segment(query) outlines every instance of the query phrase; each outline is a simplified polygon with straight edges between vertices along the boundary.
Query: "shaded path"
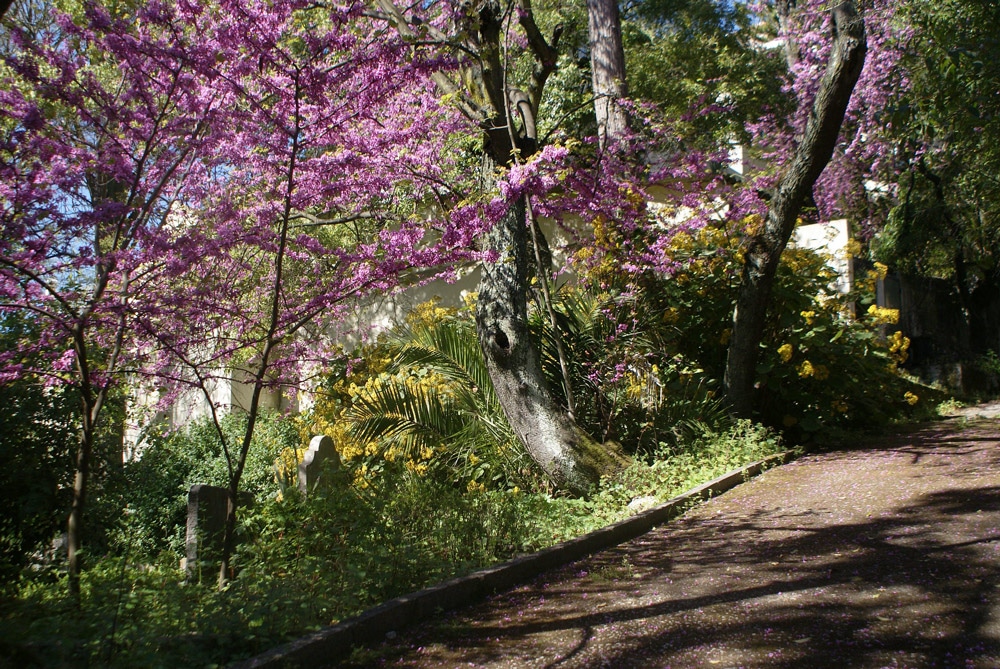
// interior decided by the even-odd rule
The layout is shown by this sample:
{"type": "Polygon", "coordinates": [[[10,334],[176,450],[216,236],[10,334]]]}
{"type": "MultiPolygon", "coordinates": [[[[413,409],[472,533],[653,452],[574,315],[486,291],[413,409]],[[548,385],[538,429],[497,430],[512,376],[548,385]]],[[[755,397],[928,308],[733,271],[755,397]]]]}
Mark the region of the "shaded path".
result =
{"type": "Polygon", "coordinates": [[[437,667],[950,667],[1000,668],[1000,421],[983,421],[963,430],[954,422],[926,427],[872,447],[808,456],[766,474],[631,542],[548,573],[526,585],[408,632],[378,649],[359,652],[348,666],[437,667]]]}

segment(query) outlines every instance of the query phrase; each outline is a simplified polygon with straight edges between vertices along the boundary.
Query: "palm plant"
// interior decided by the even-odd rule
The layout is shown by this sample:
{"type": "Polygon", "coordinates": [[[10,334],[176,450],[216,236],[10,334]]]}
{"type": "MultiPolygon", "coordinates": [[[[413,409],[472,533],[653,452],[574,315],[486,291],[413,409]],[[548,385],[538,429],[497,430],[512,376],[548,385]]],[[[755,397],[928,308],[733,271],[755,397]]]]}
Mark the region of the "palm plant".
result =
{"type": "Polygon", "coordinates": [[[348,415],[352,423],[351,434],[357,441],[378,443],[382,458],[389,453],[401,455],[412,463],[420,461],[440,475],[456,480],[467,479],[500,487],[531,484],[537,476],[534,465],[519,447],[493,389],[471,320],[452,314],[441,319],[420,321],[395,331],[392,337],[394,353],[385,375],[354,403],[348,415]]]}
{"type": "Polygon", "coordinates": [[[726,429],[731,423],[729,412],[712,391],[710,380],[676,352],[680,334],[673,325],[663,320],[663,311],[648,292],[643,290],[601,293],[564,287],[554,297],[558,332],[553,332],[540,317],[534,320],[534,328],[541,341],[543,370],[557,393],[562,383],[554,337],[562,337],[563,348],[575,387],[577,421],[598,438],[619,440],[631,451],[653,450],[663,442],[674,445],[705,433],[726,429]]]}

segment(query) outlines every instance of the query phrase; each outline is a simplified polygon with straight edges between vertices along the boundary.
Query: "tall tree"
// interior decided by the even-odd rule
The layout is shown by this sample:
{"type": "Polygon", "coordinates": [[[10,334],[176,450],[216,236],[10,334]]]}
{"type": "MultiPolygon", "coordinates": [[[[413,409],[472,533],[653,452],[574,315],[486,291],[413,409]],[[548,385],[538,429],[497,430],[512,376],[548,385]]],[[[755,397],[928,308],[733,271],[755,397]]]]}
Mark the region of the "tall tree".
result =
{"type": "Polygon", "coordinates": [[[450,159],[438,152],[455,125],[455,114],[429,96],[423,55],[386,31],[358,30],[366,21],[361,6],[333,11],[305,2],[270,3],[253,0],[219,0],[217,12],[177,3],[177,17],[212,47],[212,60],[201,64],[214,97],[226,108],[212,119],[211,134],[221,139],[199,155],[212,168],[187,192],[188,220],[179,220],[162,248],[170,266],[156,296],[135,318],[150,357],[181,386],[193,386],[207,397],[228,466],[229,502],[219,579],[221,588],[231,576],[231,557],[235,546],[240,486],[265,392],[270,388],[290,392],[300,387],[306,370],[331,354],[321,337],[308,337],[309,324],[327,325],[347,313],[350,301],[369,294],[390,292],[416,275],[468,259],[472,233],[445,219],[432,231],[418,211],[403,207],[404,200],[427,200],[450,159]],[[211,389],[219,379],[237,373],[251,389],[244,432],[237,443],[228,442],[218,412],[231,408],[212,404],[211,389]]]}
{"type": "Polygon", "coordinates": [[[587,0],[592,85],[599,145],[602,149],[622,138],[627,129],[627,115],[621,103],[627,96],[627,85],[620,13],[617,0],[587,0]]]}
{"type": "MultiPolygon", "coordinates": [[[[612,448],[597,443],[578,426],[554,398],[541,371],[538,350],[529,335],[527,312],[530,267],[533,262],[530,241],[532,229],[525,217],[531,205],[525,190],[512,192],[479,245],[489,260],[483,263],[476,314],[477,328],[490,376],[510,424],[530,454],[557,486],[578,494],[591,493],[602,474],[620,466],[622,459],[612,448]]],[[[557,25],[548,39],[539,28],[529,0],[518,0],[511,8],[495,0],[483,0],[454,13],[431,4],[429,18],[407,21],[400,10],[387,0],[380,0],[385,16],[406,39],[415,40],[425,35],[454,51],[462,83],[442,71],[434,77],[441,93],[455,101],[479,128],[482,145],[480,180],[482,193],[496,194],[500,172],[512,170],[538,150],[536,117],[546,82],[557,64],[557,47],[562,28],[557,25]],[[516,30],[526,42],[527,77],[519,89],[513,75],[516,30]]]]}
{"type": "Polygon", "coordinates": [[[803,203],[833,154],[852,92],[864,65],[867,45],[863,20],[851,2],[844,2],[833,8],[830,14],[832,38],[829,60],[806,122],[803,135],[772,193],[762,230],[750,238],[746,248],[740,286],[733,316],[733,324],[726,366],[725,383],[727,397],[736,415],[749,416],[753,406],[753,392],[757,359],[772,284],[781,255],[790,238],[803,203]]]}
{"type": "Polygon", "coordinates": [[[192,150],[201,141],[210,106],[193,94],[188,63],[161,41],[91,5],[79,26],[67,16],[53,11],[49,29],[37,35],[11,28],[13,48],[6,54],[0,92],[0,212],[4,233],[0,246],[0,310],[28,313],[45,328],[36,342],[38,367],[25,364],[19,351],[1,352],[2,376],[39,375],[72,388],[79,398],[79,420],[72,502],[67,524],[70,590],[78,596],[84,533],[84,513],[98,427],[112,387],[126,366],[129,355],[129,307],[150,271],[142,266],[142,248],[162,230],[190,164],[192,150]],[[143,39],[146,49],[135,50],[131,38],[143,39]]]}
{"type": "Polygon", "coordinates": [[[996,149],[1000,132],[1000,105],[995,94],[1000,86],[1000,43],[994,29],[1000,16],[996,3],[977,0],[947,2],[912,2],[904,4],[896,20],[909,28],[901,37],[905,50],[898,67],[906,76],[906,86],[897,88],[881,107],[883,123],[869,131],[872,140],[890,152],[894,160],[866,165],[863,174],[886,185],[892,197],[887,217],[872,218],[873,250],[878,258],[906,275],[932,277],[950,281],[966,321],[961,329],[969,334],[960,354],[973,356],[1000,350],[1000,225],[998,219],[1000,152],[996,149]]]}

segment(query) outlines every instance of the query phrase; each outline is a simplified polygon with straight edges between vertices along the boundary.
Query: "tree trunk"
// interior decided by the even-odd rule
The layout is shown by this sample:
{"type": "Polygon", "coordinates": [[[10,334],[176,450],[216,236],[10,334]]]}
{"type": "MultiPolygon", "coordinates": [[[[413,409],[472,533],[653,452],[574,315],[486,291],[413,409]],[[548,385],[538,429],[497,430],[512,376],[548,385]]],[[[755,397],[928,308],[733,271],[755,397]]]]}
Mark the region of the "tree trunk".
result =
{"type": "Polygon", "coordinates": [[[771,201],[763,231],[751,239],[747,248],[735,310],[725,376],[726,393],[734,414],[747,418],[752,414],[755,371],[774,277],[782,253],[792,233],[803,202],[832,156],[851,94],[863,67],[866,49],[864,25],[852,2],[845,2],[833,9],[833,45],[828,64],[801,142],[771,201]]]}
{"type": "Polygon", "coordinates": [[[85,505],[94,441],[94,432],[89,420],[85,417],[80,431],[76,462],[71,508],[67,523],[67,540],[68,584],[71,597],[79,604],[80,596],[80,576],[83,568],[81,551],[82,547],[83,513],[85,505]]]}
{"type": "Polygon", "coordinates": [[[602,150],[621,138],[627,129],[627,116],[619,101],[627,95],[625,60],[622,40],[620,16],[617,0],[587,0],[589,37],[591,58],[592,82],[599,145],[602,150]]]}
{"type": "Polygon", "coordinates": [[[67,522],[67,558],[68,584],[71,597],[80,604],[80,578],[83,567],[83,534],[84,526],[83,515],[85,509],[95,442],[97,433],[97,423],[107,397],[108,389],[106,385],[95,389],[92,379],[92,372],[84,338],[86,319],[82,319],[74,335],[74,350],[79,382],[81,417],[71,507],[67,522]]]}
{"type": "Polygon", "coordinates": [[[777,0],[775,4],[779,36],[784,40],[784,51],[788,70],[791,72],[799,59],[799,48],[798,43],[794,36],[790,20],[791,15],[797,4],[797,0],[777,0]]]}
{"type": "MultiPolygon", "coordinates": [[[[476,312],[477,334],[498,399],[513,429],[534,461],[549,475],[556,486],[579,495],[587,495],[594,491],[601,476],[622,467],[626,460],[614,444],[599,444],[588,435],[554,402],[541,371],[538,352],[528,333],[527,306],[529,251],[524,198],[514,202],[504,217],[481,242],[483,248],[496,251],[499,255],[496,261],[483,264],[476,312]]],[[[496,160],[488,152],[483,161],[484,180],[494,181],[496,160]]]]}

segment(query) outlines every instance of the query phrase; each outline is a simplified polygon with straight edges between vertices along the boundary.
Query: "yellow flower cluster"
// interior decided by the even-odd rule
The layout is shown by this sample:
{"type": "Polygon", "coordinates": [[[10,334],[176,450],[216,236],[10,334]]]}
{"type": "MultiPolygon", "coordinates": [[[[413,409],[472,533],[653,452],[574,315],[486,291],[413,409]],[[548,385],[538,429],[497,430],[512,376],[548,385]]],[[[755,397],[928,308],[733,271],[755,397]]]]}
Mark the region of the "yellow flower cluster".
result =
{"type": "Polygon", "coordinates": [[[751,214],[743,219],[742,221],[746,235],[750,236],[758,234],[762,231],[765,222],[763,217],[757,214],[751,214]]]}
{"type": "Polygon", "coordinates": [[[473,494],[477,494],[482,493],[486,491],[486,487],[485,485],[474,480],[470,480],[467,486],[467,492],[473,494]]]}
{"type": "Polygon", "coordinates": [[[896,331],[887,338],[891,358],[898,364],[905,362],[908,356],[908,350],[910,346],[910,339],[904,336],[901,331],[896,331]]]}
{"type": "Polygon", "coordinates": [[[805,320],[807,325],[812,325],[816,316],[815,311],[809,310],[800,312],[801,317],[805,320]]]}
{"type": "Polygon", "coordinates": [[[911,406],[915,405],[919,401],[919,397],[915,394],[909,391],[904,394],[904,400],[911,406]]]}
{"type": "Polygon", "coordinates": [[[426,475],[428,471],[428,464],[425,462],[416,462],[412,460],[407,460],[405,465],[408,470],[422,477],[426,475]]]}
{"type": "Polygon", "coordinates": [[[848,259],[856,257],[860,255],[862,251],[862,246],[860,242],[854,239],[849,239],[843,250],[843,256],[848,259]]]}
{"type": "Polygon", "coordinates": [[[832,268],[824,255],[806,249],[788,248],[782,254],[781,262],[794,274],[815,276],[827,283],[837,280],[837,274],[832,268]]]}
{"type": "Polygon", "coordinates": [[[631,372],[625,375],[624,380],[626,384],[626,393],[628,397],[634,401],[640,401],[642,398],[646,389],[645,380],[640,378],[638,374],[631,372]]]}
{"type": "Polygon", "coordinates": [[[440,298],[436,297],[432,299],[417,305],[413,309],[406,317],[406,323],[411,326],[426,325],[431,325],[456,314],[457,310],[454,308],[447,308],[439,306],[440,298]]]}
{"type": "Polygon", "coordinates": [[[603,216],[597,216],[593,221],[595,243],[600,248],[609,250],[620,248],[621,244],[617,232],[608,222],[603,216]]]}
{"type": "Polygon", "coordinates": [[[899,309],[884,308],[873,304],[867,310],[868,315],[872,318],[875,325],[880,325],[897,324],[899,319],[899,309]]]}
{"type": "Polygon", "coordinates": [[[824,365],[814,365],[808,360],[804,360],[798,368],[798,374],[800,378],[806,378],[811,377],[821,381],[829,378],[829,369],[824,365]]]}
{"type": "Polygon", "coordinates": [[[279,483],[287,486],[296,485],[298,478],[298,464],[303,461],[306,450],[304,447],[292,448],[289,447],[282,450],[274,462],[275,479],[279,483]]]}
{"type": "Polygon", "coordinates": [[[785,343],[778,348],[777,351],[781,359],[781,363],[787,363],[792,358],[793,354],[793,348],[791,344],[785,343]]]}

